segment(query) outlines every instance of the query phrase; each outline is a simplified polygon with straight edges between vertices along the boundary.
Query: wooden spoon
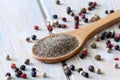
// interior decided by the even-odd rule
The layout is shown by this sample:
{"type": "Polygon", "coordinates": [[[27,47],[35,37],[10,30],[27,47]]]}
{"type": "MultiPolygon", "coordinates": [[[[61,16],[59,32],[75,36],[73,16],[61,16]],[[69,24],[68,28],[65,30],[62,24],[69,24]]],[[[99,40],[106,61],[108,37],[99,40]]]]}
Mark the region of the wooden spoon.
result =
{"type": "MultiPolygon", "coordinates": [[[[60,34],[69,34],[75,37],[79,42],[79,44],[74,50],[67,54],[59,57],[53,58],[44,58],[37,55],[36,54],[33,49],[32,52],[32,53],[35,58],[42,61],[43,62],[50,63],[54,63],[59,62],[63,60],[65,60],[71,57],[80,51],[80,50],[83,46],[87,40],[97,33],[115,24],[119,22],[120,20],[120,10],[117,11],[111,14],[106,17],[99,20],[95,22],[94,22],[91,24],[83,28],[67,32],[64,32],[56,34],[51,35],[47,37],[44,38],[46,38],[54,36],[60,34]]],[[[35,44],[37,43],[38,45],[37,41],[35,44]]]]}

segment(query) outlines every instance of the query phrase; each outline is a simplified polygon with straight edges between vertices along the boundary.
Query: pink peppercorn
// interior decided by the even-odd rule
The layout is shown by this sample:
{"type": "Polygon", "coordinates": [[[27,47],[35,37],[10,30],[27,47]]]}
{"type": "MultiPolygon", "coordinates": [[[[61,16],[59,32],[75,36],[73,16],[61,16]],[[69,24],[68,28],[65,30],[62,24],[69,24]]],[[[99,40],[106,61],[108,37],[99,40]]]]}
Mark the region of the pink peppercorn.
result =
{"type": "Polygon", "coordinates": [[[11,66],[12,69],[15,69],[16,68],[16,64],[12,63],[11,66]]]}
{"type": "Polygon", "coordinates": [[[92,5],[97,6],[97,3],[95,2],[92,3],[94,4],[92,5]]]}
{"type": "Polygon", "coordinates": [[[85,13],[80,12],[78,15],[81,16],[85,13]]]}
{"type": "Polygon", "coordinates": [[[91,11],[93,9],[90,7],[88,7],[88,10],[91,11]]]}
{"type": "Polygon", "coordinates": [[[27,74],[26,73],[22,73],[21,77],[24,79],[28,78],[27,77],[27,74]]]}
{"type": "Polygon", "coordinates": [[[84,19],[85,19],[85,15],[82,15],[81,18],[84,19]]]}
{"type": "Polygon", "coordinates": [[[75,15],[74,20],[79,20],[79,18],[80,17],[76,16],[75,15]]]}
{"type": "Polygon", "coordinates": [[[35,25],[34,28],[35,30],[39,30],[39,26],[35,25]]]}
{"type": "Polygon", "coordinates": [[[82,55],[83,54],[87,55],[88,53],[87,49],[83,49],[82,51],[82,55]]]}
{"type": "Polygon", "coordinates": [[[75,23],[74,28],[77,29],[79,28],[77,23],[76,25],[75,23]]]}
{"type": "Polygon", "coordinates": [[[68,20],[64,17],[63,16],[62,21],[66,22],[68,20]]]}
{"type": "Polygon", "coordinates": [[[117,61],[120,59],[116,57],[116,58],[113,59],[117,61]]]}
{"type": "Polygon", "coordinates": [[[47,26],[47,27],[49,31],[52,31],[53,29],[54,28],[50,25],[47,26]]]}
{"type": "Polygon", "coordinates": [[[63,24],[62,23],[61,28],[67,28],[67,25],[63,24]]]}
{"type": "Polygon", "coordinates": [[[120,34],[117,34],[116,37],[120,39],[120,34]]]}
{"type": "Polygon", "coordinates": [[[109,43],[108,42],[107,47],[111,49],[113,46],[113,44],[109,43]]]}

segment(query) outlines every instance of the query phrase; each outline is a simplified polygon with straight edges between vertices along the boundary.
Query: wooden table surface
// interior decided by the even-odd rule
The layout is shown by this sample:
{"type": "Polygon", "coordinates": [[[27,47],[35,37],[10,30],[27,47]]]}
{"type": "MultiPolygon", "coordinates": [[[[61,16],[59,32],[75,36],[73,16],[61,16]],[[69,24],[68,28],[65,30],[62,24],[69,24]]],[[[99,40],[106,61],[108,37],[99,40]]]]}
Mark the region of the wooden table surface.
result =
{"type": "MultiPolygon", "coordinates": [[[[40,39],[51,34],[47,29],[46,24],[47,21],[54,21],[51,16],[54,14],[58,14],[59,19],[57,19],[60,23],[64,23],[60,20],[64,15],[69,21],[63,24],[68,24],[68,28],[64,29],[56,28],[55,27],[52,33],[55,33],[67,31],[74,30],[74,22],[72,17],[66,14],[66,9],[69,5],[75,13],[76,15],[80,10],[81,8],[86,7],[87,9],[88,3],[90,1],[95,1],[99,4],[98,5],[93,11],[89,11],[89,12],[90,13],[85,16],[90,17],[93,13],[100,15],[101,18],[106,16],[105,11],[106,10],[116,10],[120,8],[120,0],[59,0],[63,4],[59,5],[56,5],[55,0],[0,0],[0,45],[1,43],[0,50],[0,80],[5,80],[5,73],[10,72],[12,76],[12,80],[24,80],[21,78],[17,78],[15,75],[14,70],[11,69],[10,66],[11,63],[15,63],[18,67],[23,64],[26,59],[30,59],[30,65],[26,65],[27,69],[23,72],[27,73],[28,78],[25,80],[119,80],[120,78],[119,73],[120,75],[120,70],[114,68],[114,64],[116,63],[120,64],[120,62],[118,61],[114,61],[114,57],[120,57],[120,53],[119,51],[111,50],[113,51],[109,54],[106,50],[105,40],[97,42],[98,48],[93,50],[90,46],[90,44],[93,40],[93,38],[89,39],[87,43],[83,46],[88,49],[88,56],[84,59],[80,59],[79,57],[79,53],[66,61],[67,65],[69,66],[72,64],[74,64],[76,68],[80,67],[84,69],[84,71],[88,72],[90,77],[89,78],[85,78],[78,73],[76,72],[72,72],[72,74],[69,78],[65,75],[62,64],[61,62],[53,64],[47,64],[39,61],[34,58],[33,58],[31,49],[34,44],[34,42],[30,42],[30,43],[26,42],[26,38],[29,37],[34,34],[37,35],[37,39],[40,39]],[[94,65],[96,71],[99,67],[100,68],[103,74],[100,75],[95,73],[89,72],[87,68],[88,68],[89,65],[94,65]],[[31,68],[34,67],[37,69],[37,77],[35,78],[31,77],[31,68]],[[96,54],[100,54],[102,58],[102,61],[97,61],[93,58],[96,54]],[[42,78],[40,74],[44,72],[46,72],[48,77],[46,78],[42,78]],[[3,57],[8,54],[9,54],[11,58],[12,59],[8,61],[3,57]],[[40,29],[39,31],[34,30],[33,26],[37,25],[41,28],[40,29]]],[[[118,28],[118,24],[115,25],[105,30],[108,31],[114,30],[118,33],[120,33],[120,29],[118,28]]],[[[85,27],[83,26],[85,25],[89,25],[81,21],[80,24],[79,28],[85,27]]],[[[116,44],[120,45],[119,44],[114,42],[113,39],[109,39],[116,44]]]]}

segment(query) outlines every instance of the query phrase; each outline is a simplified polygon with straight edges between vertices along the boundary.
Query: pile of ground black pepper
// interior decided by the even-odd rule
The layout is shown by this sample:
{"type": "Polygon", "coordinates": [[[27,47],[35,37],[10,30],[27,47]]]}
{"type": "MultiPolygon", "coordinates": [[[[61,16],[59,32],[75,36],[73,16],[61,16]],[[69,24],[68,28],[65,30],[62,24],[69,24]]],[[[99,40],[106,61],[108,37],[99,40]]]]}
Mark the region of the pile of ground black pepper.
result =
{"type": "Polygon", "coordinates": [[[33,48],[33,52],[37,55],[41,57],[48,58],[53,58],[62,56],[66,54],[67,54],[73,50],[77,47],[79,43],[77,39],[74,37],[70,35],[64,34],[60,34],[55,36],[47,38],[46,38],[37,42],[34,46],[33,48]]]}

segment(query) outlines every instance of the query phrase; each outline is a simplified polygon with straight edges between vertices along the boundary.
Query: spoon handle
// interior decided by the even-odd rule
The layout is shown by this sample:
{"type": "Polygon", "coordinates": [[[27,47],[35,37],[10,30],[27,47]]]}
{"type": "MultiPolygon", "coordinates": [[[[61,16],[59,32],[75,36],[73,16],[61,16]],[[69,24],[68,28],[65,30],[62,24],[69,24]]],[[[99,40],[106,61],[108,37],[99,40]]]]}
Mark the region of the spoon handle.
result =
{"type": "MultiPolygon", "coordinates": [[[[119,22],[120,22],[120,10],[117,10],[117,11],[111,14],[106,17],[99,20],[95,22],[94,22],[91,24],[81,29],[79,29],[76,31],[76,35],[77,34],[81,36],[80,39],[82,36],[82,39],[87,39],[85,41],[87,40],[94,35],[99,32],[119,22]]],[[[84,41],[85,40],[83,40],[83,41],[84,41]]]]}

